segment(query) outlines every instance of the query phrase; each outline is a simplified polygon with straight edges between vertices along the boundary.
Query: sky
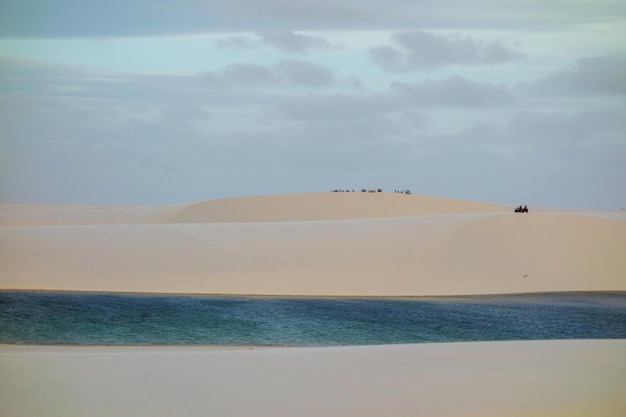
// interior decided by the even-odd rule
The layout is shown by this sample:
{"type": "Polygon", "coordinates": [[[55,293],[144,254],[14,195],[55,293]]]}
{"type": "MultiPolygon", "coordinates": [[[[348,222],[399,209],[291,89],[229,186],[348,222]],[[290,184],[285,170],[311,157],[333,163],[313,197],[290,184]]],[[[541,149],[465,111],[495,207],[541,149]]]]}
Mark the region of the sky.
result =
{"type": "Polygon", "coordinates": [[[380,188],[386,191],[410,189],[412,193],[502,204],[616,210],[626,207],[626,11],[622,0],[134,0],[95,2],[80,0],[3,0],[0,4],[0,203],[39,204],[153,205],[185,203],[227,197],[380,188]]]}

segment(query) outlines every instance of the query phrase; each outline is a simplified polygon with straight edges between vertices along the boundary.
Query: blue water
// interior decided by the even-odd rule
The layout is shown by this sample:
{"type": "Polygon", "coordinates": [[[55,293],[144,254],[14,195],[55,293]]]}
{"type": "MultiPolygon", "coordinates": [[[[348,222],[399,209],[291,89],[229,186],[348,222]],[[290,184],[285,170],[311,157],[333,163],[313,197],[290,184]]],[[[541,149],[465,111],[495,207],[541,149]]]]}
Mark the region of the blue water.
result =
{"type": "Polygon", "coordinates": [[[116,345],[234,345],[313,346],[512,340],[615,338],[626,338],[626,293],[558,293],[523,295],[410,298],[395,299],[331,298],[284,298],[153,295],[0,291],[0,343],[11,344],[116,345]]]}

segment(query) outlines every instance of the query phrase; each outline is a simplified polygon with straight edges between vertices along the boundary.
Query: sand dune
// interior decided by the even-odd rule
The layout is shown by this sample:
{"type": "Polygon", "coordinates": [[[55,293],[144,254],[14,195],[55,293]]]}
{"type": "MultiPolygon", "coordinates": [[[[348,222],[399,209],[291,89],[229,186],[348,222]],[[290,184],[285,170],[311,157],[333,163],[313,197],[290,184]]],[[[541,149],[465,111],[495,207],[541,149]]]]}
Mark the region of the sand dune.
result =
{"type": "Polygon", "coordinates": [[[170,222],[193,223],[222,222],[274,222],[379,218],[451,214],[508,211],[508,208],[500,205],[472,202],[434,197],[388,193],[353,193],[317,193],[236,198],[209,201],[190,205],[170,218],[170,222]]]}
{"type": "MultiPolygon", "coordinates": [[[[0,289],[32,289],[226,294],[414,296],[559,291],[626,291],[626,217],[624,212],[603,213],[532,209],[531,214],[513,214],[510,207],[410,195],[355,193],[323,193],[219,200],[167,207],[0,207],[0,289]]],[[[623,416],[626,410],[623,397],[625,341],[556,341],[314,348],[233,350],[197,348],[93,348],[0,346],[0,416],[156,416],[166,415],[275,416],[377,416],[623,416]]]]}
{"type": "Polygon", "coordinates": [[[277,222],[377,218],[399,217],[427,215],[509,211],[508,207],[497,205],[433,197],[388,193],[312,193],[299,194],[219,199],[196,203],[156,207],[73,206],[19,205],[0,205],[0,226],[39,226],[121,224],[153,224],[170,223],[277,222]]]}
{"type": "Polygon", "coordinates": [[[85,214],[89,209],[43,210],[35,225],[0,227],[0,289],[25,289],[277,295],[344,295],[391,296],[471,294],[558,291],[626,291],[626,222],[598,217],[599,213],[565,214],[546,213],[514,214],[501,206],[409,195],[354,193],[320,193],[297,195],[218,200],[188,205],[159,208],[90,209],[96,214],[85,214]],[[46,213],[52,214],[49,226],[41,225],[46,213]],[[65,225],[57,225],[61,216],[65,225]],[[349,213],[354,219],[344,219],[349,213]]]}
{"type": "Polygon", "coordinates": [[[401,345],[354,347],[231,350],[211,350],[197,347],[169,348],[0,347],[0,415],[19,417],[66,416],[116,416],[151,417],[181,415],[252,416],[465,416],[535,416],[575,416],[620,417],[626,414],[626,400],[622,394],[626,383],[626,341],[554,341],[401,345]]]}

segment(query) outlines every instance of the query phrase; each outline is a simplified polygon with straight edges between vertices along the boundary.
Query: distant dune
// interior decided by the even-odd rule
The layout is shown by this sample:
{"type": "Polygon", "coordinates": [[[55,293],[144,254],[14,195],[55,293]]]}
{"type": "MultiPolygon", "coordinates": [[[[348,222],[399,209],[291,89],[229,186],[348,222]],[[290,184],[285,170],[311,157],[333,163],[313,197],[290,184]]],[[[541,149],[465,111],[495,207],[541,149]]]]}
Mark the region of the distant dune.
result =
{"type": "Polygon", "coordinates": [[[272,295],[325,295],[408,296],[562,291],[626,291],[626,218],[623,213],[544,211],[531,208],[530,214],[513,214],[512,207],[422,196],[390,193],[320,193],[225,199],[191,204],[159,207],[102,207],[0,206],[0,289],[25,289],[272,295]]]}
{"type": "Polygon", "coordinates": [[[401,217],[411,216],[509,211],[508,207],[497,205],[434,197],[388,193],[329,193],[316,193],[218,199],[196,203],[156,207],[80,206],[26,205],[0,205],[0,226],[92,225],[103,224],[158,224],[162,223],[273,222],[350,219],[401,217]]]}
{"type": "Polygon", "coordinates": [[[190,205],[170,218],[170,222],[198,223],[215,222],[271,222],[354,219],[401,217],[432,215],[491,212],[499,212],[509,210],[503,206],[434,197],[388,193],[320,193],[268,196],[215,200],[190,205]]]}

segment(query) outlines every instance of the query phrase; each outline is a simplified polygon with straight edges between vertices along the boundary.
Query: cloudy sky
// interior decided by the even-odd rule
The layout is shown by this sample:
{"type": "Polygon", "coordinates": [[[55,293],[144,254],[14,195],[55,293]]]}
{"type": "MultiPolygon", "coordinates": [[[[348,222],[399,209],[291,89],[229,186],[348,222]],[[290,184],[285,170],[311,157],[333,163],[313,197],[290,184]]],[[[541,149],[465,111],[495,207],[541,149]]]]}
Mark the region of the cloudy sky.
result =
{"type": "Polygon", "coordinates": [[[14,203],[158,205],[198,201],[223,197],[369,188],[411,189],[414,193],[497,203],[605,209],[626,208],[626,11],[622,0],[115,0],[99,2],[80,0],[3,0],[0,4],[0,203],[14,203]]]}

